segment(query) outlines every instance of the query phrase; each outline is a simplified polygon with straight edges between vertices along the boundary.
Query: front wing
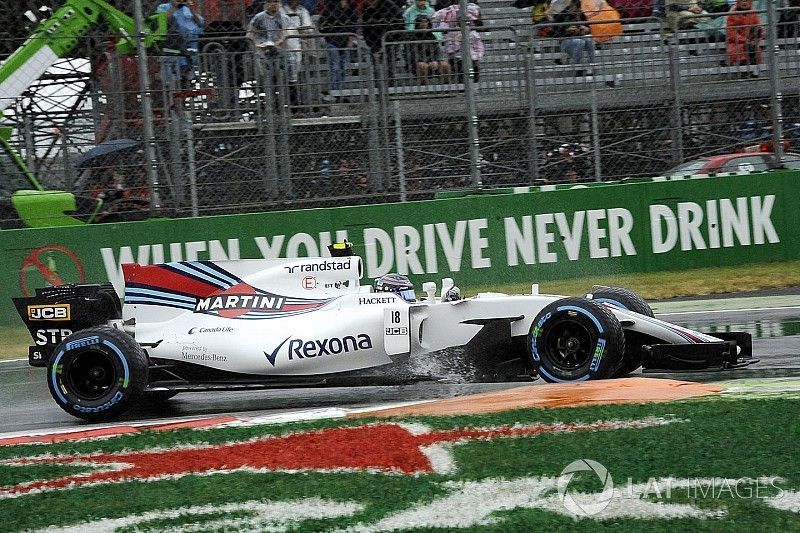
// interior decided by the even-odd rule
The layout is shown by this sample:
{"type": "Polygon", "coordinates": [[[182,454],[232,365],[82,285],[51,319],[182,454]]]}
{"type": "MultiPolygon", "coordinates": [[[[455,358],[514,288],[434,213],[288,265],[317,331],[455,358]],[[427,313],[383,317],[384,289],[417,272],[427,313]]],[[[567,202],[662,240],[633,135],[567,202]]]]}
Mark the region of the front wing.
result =
{"type": "Polygon", "coordinates": [[[694,344],[650,344],[642,346],[643,357],[642,362],[644,372],[706,371],[742,368],[760,360],[752,358],[752,339],[750,333],[738,332],[714,333],[715,337],[720,338],[721,342],[709,342],[694,344]]]}

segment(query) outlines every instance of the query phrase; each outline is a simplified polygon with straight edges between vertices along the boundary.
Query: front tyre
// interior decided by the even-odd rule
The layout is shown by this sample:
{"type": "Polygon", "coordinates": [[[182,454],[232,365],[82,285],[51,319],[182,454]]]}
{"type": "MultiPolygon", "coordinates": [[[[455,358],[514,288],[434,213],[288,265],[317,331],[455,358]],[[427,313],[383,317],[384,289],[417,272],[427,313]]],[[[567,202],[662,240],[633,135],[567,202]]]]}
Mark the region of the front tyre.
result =
{"type": "Polygon", "coordinates": [[[147,357],[141,348],[130,335],[108,326],[99,326],[82,330],[64,339],[55,349],[48,365],[48,384],[51,394],[58,405],[73,416],[94,421],[112,418],[126,411],[142,394],[147,385],[148,375],[147,357]]]}
{"type": "MultiPolygon", "coordinates": [[[[622,287],[594,287],[590,294],[593,301],[604,303],[623,309],[635,312],[653,319],[654,314],[648,303],[639,295],[633,291],[622,287]]],[[[626,351],[620,366],[615,375],[617,377],[625,376],[633,372],[642,366],[642,355],[641,342],[627,342],[626,351]]]]}
{"type": "Polygon", "coordinates": [[[547,382],[570,382],[613,377],[625,350],[625,339],[621,325],[614,315],[601,304],[582,298],[563,298],[546,306],[533,320],[529,334],[530,355],[534,370],[547,382]]]}

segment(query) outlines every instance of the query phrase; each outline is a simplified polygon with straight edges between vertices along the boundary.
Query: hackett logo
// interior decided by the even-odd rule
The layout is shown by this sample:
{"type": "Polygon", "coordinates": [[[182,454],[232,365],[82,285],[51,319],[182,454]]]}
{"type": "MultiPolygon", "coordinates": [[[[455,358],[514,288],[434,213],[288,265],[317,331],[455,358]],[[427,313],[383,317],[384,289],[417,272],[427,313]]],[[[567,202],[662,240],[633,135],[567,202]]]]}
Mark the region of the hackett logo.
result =
{"type": "Polygon", "coordinates": [[[401,424],[375,424],[325,429],[216,445],[205,445],[153,451],[31,457],[0,461],[0,465],[78,465],[96,470],[0,487],[0,499],[17,497],[36,492],[79,488],[84,486],[141,480],[154,481],[198,475],[239,471],[317,471],[321,472],[360,471],[373,471],[398,474],[452,473],[457,467],[450,447],[470,441],[533,437],[545,434],[644,428],[665,425],[675,420],[649,417],[637,420],[600,421],[589,423],[562,423],[434,430],[420,424],[409,426],[401,424]]]}

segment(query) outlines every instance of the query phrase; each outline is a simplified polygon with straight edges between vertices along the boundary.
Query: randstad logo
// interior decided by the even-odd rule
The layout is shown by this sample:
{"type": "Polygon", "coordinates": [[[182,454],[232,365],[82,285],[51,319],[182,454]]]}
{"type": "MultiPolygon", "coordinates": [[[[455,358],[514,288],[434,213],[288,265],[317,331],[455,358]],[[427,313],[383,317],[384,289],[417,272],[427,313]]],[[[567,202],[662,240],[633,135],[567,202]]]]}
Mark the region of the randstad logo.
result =
{"type": "Polygon", "coordinates": [[[591,459],[579,459],[566,466],[557,479],[557,488],[560,500],[564,506],[569,512],[578,517],[589,517],[599,514],[608,507],[614,495],[614,487],[613,480],[605,466],[591,459]],[[569,489],[570,484],[577,472],[591,472],[598,477],[603,486],[602,492],[584,493],[569,489]]]}

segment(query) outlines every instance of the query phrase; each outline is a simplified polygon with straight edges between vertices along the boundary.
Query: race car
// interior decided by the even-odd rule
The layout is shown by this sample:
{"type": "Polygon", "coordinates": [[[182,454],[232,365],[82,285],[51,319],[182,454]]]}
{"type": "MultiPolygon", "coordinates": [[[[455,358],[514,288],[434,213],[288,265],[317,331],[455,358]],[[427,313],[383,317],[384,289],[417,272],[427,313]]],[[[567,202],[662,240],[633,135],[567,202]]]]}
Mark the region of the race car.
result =
{"type": "Polygon", "coordinates": [[[78,418],[97,420],[114,418],[141,401],[162,401],[184,391],[334,385],[372,383],[423,360],[468,363],[488,375],[565,382],[621,377],[644,365],[645,370],[700,370],[738,368],[753,363],[751,337],[745,333],[703,334],[655,318],[649,305],[631,290],[599,286],[580,297],[539,294],[536,284],[526,296],[484,292],[464,299],[449,277],[438,288],[435,282],[424,283],[419,298],[407,277],[396,274],[382,276],[372,285],[361,286],[362,262],[358,256],[335,252],[333,257],[220,261],[185,261],[145,266],[124,264],[124,306],[112,284],[67,285],[38,289],[34,297],[13,299],[35,342],[29,349],[29,364],[47,368],[47,383],[57,405],[78,418]]]}

